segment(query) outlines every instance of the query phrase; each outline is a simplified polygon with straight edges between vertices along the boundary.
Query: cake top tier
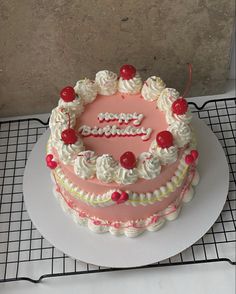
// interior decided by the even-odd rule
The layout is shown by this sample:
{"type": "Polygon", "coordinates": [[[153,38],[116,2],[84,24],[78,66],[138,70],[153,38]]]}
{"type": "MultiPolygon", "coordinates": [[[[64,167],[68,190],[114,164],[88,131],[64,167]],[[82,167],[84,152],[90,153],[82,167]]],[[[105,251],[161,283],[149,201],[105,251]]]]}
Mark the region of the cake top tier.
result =
{"type": "Polygon", "coordinates": [[[174,89],[167,87],[160,77],[156,76],[150,77],[143,83],[137,70],[131,65],[123,65],[120,70],[120,76],[108,70],[99,71],[96,75],[94,80],[84,79],[77,82],[75,87],[68,86],[61,90],[58,106],[52,112],[49,124],[51,131],[51,143],[55,148],[61,162],[73,167],[75,174],[83,179],[91,179],[95,177],[102,182],[114,182],[126,185],[133,183],[139,178],[152,179],[158,176],[165,165],[173,164],[178,158],[179,151],[185,148],[191,142],[192,132],[190,127],[191,115],[188,111],[188,105],[185,99],[174,89]]]}

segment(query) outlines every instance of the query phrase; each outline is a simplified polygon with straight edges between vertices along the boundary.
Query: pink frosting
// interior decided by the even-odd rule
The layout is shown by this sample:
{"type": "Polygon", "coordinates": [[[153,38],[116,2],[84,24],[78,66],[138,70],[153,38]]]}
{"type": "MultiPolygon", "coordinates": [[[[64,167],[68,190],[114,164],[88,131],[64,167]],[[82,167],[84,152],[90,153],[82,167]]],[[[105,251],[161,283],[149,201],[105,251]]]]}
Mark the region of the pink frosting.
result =
{"type": "MultiPolygon", "coordinates": [[[[148,151],[151,141],[155,138],[157,133],[168,128],[168,126],[166,122],[164,113],[156,109],[155,103],[145,101],[140,94],[135,95],[116,93],[115,95],[109,96],[104,96],[98,95],[94,102],[86,106],[85,110],[76,123],[78,127],[82,125],[95,126],[103,127],[107,125],[116,125],[123,128],[127,126],[126,124],[119,125],[118,121],[100,122],[97,117],[100,112],[118,113],[133,113],[135,112],[144,114],[144,118],[139,127],[152,128],[153,130],[150,139],[146,141],[142,141],[140,137],[113,137],[109,138],[101,137],[84,137],[83,140],[87,149],[95,151],[98,155],[105,154],[111,154],[117,161],[123,153],[127,151],[132,151],[137,156],[144,151],[148,151]]],[[[133,126],[131,121],[128,125],[133,126]]]]}
{"type": "MultiPolygon", "coordinates": [[[[66,176],[68,178],[77,186],[86,191],[97,194],[101,194],[106,192],[111,189],[123,189],[141,193],[144,192],[151,192],[159,188],[167,183],[171,179],[175,172],[179,164],[179,160],[168,166],[162,166],[161,174],[157,178],[150,180],[139,179],[136,183],[128,185],[121,185],[114,182],[108,184],[102,183],[96,178],[88,180],[84,180],[80,178],[75,174],[72,166],[66,165],[60,162],[60,166],[63,172],[66,176]]],[[[58,158],[57,152],[54,148],[53,154],[54,153],[56,158],[58,158]]],[[[180,155],[181,157],[182,152],[181,150],[180,155]]]]}
{"type": "Polygon", "coordinates": [[[139,205],[135,207],[130,205],[123,204],[119,204],[106,207],[94,207],[90,206],[83,202],[75,198],[62,188],[58,187],[60,191],[67,201],[71,203],[72,206],[76,208],[76,210],[81,210],[87,214],[91,217],[96,217],[104,220],[113,221],[125,221],[141,219],[147,218],[153,214],[158,212],[164,209],[176,199],[180,196],[182,190],[185,185],[183,182],[183,185],[173,192],[169,194],[169,196],[162,201],[151,204],[145,206],[139,205]]]}

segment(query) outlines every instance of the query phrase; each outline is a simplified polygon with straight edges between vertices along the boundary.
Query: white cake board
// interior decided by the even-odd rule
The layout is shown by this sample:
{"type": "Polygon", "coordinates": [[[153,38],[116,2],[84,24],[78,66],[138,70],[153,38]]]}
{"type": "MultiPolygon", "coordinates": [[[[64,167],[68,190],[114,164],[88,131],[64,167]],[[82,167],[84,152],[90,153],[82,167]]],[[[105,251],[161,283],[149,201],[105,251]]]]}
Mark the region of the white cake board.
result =
{"type": "Polygon", "coordinates": [[[53,196],[52,189],[53,185],[50,176],[50,172],[45,163],[46,145],[49,135],[49,130],[40,138],[30,155],[25,169],[23,186],[24,198],[27,210],[34,224],[39,231],[50,243],[63,252],[73,258],[89,263],[101,266],[110,267],[133,267],[145,265],[160,261],[174,256],[193,244],[203,236],[215,222],[221,211],[226,200],[229,182],[229,173],[227,161],[223,150],[215,135],[212,132],[200,119],[194,117],[193,124],[196,131],[200,156],[198,168],[201,179],[199,184],[196,188],[195,196],[191,202],[184,205],[178,218],[172,222],[167,222],[163,228],[156,232],[146,232],[136,238],[119,237],[111,235],[110,233],[101,234],[97,234],[90,231],[85,227],[77,225],[72,220],[61,208],[58,200],[53,196]]]}

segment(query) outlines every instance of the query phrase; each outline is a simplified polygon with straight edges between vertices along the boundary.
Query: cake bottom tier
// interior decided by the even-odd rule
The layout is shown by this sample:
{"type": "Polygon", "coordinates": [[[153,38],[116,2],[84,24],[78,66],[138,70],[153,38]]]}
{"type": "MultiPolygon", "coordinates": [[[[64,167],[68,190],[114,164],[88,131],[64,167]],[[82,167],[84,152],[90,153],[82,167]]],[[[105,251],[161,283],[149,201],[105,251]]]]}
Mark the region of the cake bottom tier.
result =
{"type": "Polygon", "coordinates": [[[174,193],[170,194],[162,205],[151,204],[146,206],[132,206],[124,204],[116,206],[97,208],[88,205],[76,199],[72,196],[57,183],[55,181],[53,175],[52,178],[54,185],[53,192],[56,198],[58,199],[61,206],[64,211],[71,216],[76,224],[86,226],[92,231],[96,233],[102,233],[109,232],[113,235],[119,236],[124,235],[128,237],[136,237],[146,230],[151,231],[157,231],[164,225],[166,221],[171,221],[176,219],[180,212],[183,203],[191,201],[193,197],[194,193],[193,187],[197,185],[199,181],[199,175],[196,169],[194,174],[190,179],[185,181],[174,193]]]}

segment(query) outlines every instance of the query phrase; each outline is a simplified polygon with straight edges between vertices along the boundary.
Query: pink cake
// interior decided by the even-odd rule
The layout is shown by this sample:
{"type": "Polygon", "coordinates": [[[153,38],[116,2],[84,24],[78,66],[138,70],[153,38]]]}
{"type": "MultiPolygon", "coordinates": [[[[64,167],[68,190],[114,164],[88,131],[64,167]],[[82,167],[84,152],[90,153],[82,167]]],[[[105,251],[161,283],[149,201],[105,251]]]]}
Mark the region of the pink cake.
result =
{"type": "Polygon", "coordinates": [[[57,107],[53,109],[49,124],[51,132],[47,147],[46,163],[51,170],[52,178],[55,186],[54,193],[58,198],[63,209],[68,212],[76,223],[86,226],[91,230],[98,233],[109,232],[114,235],[125,235],[129,237],[134,237],[145,231],[156,231],[162,227],[166,220],[174,220],[178,215],[183,202],[191,201],[194,193],[193,186],[197,185],[199,178],[196,168],[198,157],[195,137],[190,123],[191,117],[186,100],[174,89],[166,87],[165,83],[158,77],[152,76],[143,83],[136,69],[130,65],[123,65],[120,70],[120,76],[108,70],[99,71],[96,75],[95,80],[84,79],[77,82],[74,88],[68,86],[61,91],[61,97],[57,107]]]}

